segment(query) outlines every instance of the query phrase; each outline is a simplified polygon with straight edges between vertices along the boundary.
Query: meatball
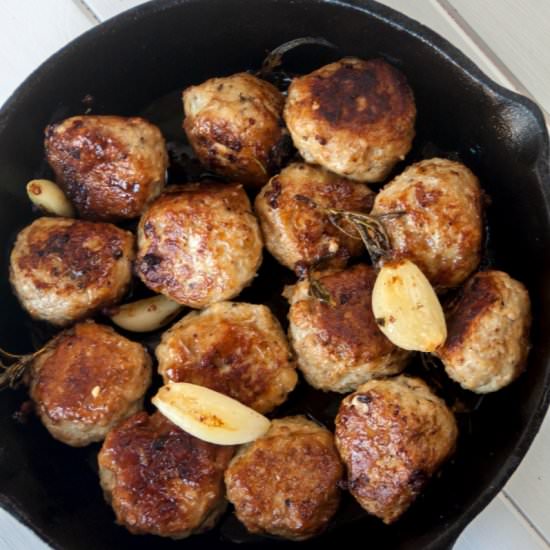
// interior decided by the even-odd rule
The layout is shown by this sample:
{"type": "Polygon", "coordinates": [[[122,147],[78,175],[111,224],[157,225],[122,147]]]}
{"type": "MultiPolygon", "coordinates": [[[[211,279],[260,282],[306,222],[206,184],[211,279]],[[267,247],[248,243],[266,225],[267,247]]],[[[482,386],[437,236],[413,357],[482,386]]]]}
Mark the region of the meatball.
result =
{"type": "Polygon", "coordinates": [[[464,388],[479,393],[486,393],[498,390],[515,380],[525,368],[529,347],[529,330],[531,322],[530,302],[528,293],[524,286],[505,273],[498,271],[487,271],[475,274],[468,282],[456,304],[447,315],[448,336],[444,345],[436,353],[442,361],[449,376],[464,388]]]}
{"type": "Polygon", "coordinates": [[[458,433],[455,418],[444,402],[435,395],[422,380],[402,375],[391,379],[369,381],[342,401],[336,419],[336,445],[347,468],[349,490],[364,509],[389,524],[397,520],[413,502],[433,474],[454,451],[458,433]]]}
{"type": "Polygon", "coordinates": [[[114,221],[139,217],[147,204],[159,195],[164,185],[168,159],[164,139],[158,128],[142,118],[127,118],[116,116],[76,116],[47,127],[45,142],[47,160],[55,173],[57,180],[77,209],[81,217],[93,220],[114,221]]]}
{"type": "MultiPolygon", "coordinates": [[[[320,168],[301,163],[296,163],[288,166],[262,189],[255,201],[255,209],[258,215],[268,250],[281,264],[298,271],[325,258],[325,265],[343,267],[349,258],[361,254],[364,249],[362,242],[344,233],[331,223],[326,208],[369,213],[374,200],[374,193],[366,186],[334,175],[320,168]]],[[[345,226],[347,232],[354,236],[354,228],[345,226]]]]}
{"type": "Polygon", "coordinates": [[[302,416],[273,420],[270,428],[265,435],[240,450],[225,473],[227,497],[234,506],[237,517],[251,533],[274,535],[294,540],[303,540],[320,533],[326,526],[336,511],[340,500],[339,483],[343,475],[343,468],[335,447],[332,434],[326,429],[302,416]]]}
{"type": "Polygon", "coordinates": [[[251,206],[246,194],[240,185],[215,183],[190,184],[171,187],[155,201],[141,218],[138,229],[138,255],[136,265],[137,274],[148,287],[182,304],[195,308],[203,308],[215,302],[233,298],[252,281],[261,263],[263,242],[257,220],[251,211],[251,206]]]}
{"type": "Polygon", "coordinates": [[[290,149],[290,140],[282,118],[284,99],[281,93],[271,84],[247,73],[240,73],[227,77],[210,79],[200,85],[188,87],[183,93],[185,116],[183,127],[198,158],[207,168],[234,181],[253,186],[262,186],[280,165],[290,149]]]}
{"type": "Polygon", "coordinates": [[[352,391],[361,384],[373,378],[399,373],[405,368],[410,353],[393,345],[380,331],[372,312],[371,297],[376,275],[375,269],[363,263],[343,271],[314,275],[315,281],[328,295],[329,303],[317,297],[310,281],[306,280],[284,290],[291,304],[289,315],[289,332],[291,343],[297,355],[298,365],[310,385],[321,390],[345,393],[352,391]]]}
{"type": "Polygon", "coordinates": [[[297,382],[294,360],[284,333],[278,321],[266,306],[243,303],[220,302],[201,312],[192,312],[163,334],[162,340],[156,351],[159,364],[159,371],[165,382],[186,382],[205,386],[225,394],[262,413],[267,413],[283,402],[297,382]]]}
{"type": "Polygon", "coordinates": [[[30,394],[40,419],[53,437],[67,444],[77,447],[103,440],[108,431],[124,419],[141,409],[144,394],[151,381],[151,360],[144,347],[121,336],[111,328],[88,321],[78,324],[55,337],[33,361],[31,373],[30,394]]]}
{"type": "Polygon", "coordinates": [[[416,110],[413,94],[403,74],[381,59],[365,60],[354,58],[345,58],[337,62],[327,65],[307,75],[293,80],[290,86],[284,112],[284,117],[296,148],[307,162],[318,164],[336,173],[354,180],[365,182],[377,182],[383,180],[397,162],[403,159],[410,149],[415,133],[414,129],[416,110]]]}
{"type": "Polygon", "coordinates": [[[179,539],[211,529],[226,508],[223,480],[223,474],[234,452],[233,447],[223,447],[202,441],[185,432],[158,413],[149,416],[143,411],[129,418],[109,433],[98,456],[100,480],[106,499],[113,507],[118,523],[124,526],[133,534],[150,534],[179,539]]]}
{"type": "Polygon", "coordinates": [[[482,195],[477,177],[462,163],[436,158],[422,161],[411,166],[384,187],[376,197],[372,214],[376,216],[383,216],[393,213],[404,213],[400,215],[383,217],[383,223],[389,235],[393,251],[391,259],[409,259],[415,263],[438,290],[459,286],[479,265],[483,233],[482,222],[482,195]]]}
{"type": "Polygon", "coordinates": [[[112,225],[62,218],[41,217],[19,233],[11,254],[10,265],[10,279],[15,292],[23,306],[34,318],[62,326],[89,315],[103,307],[114,304],[125,295],[131,280],[131,265],[134,255],[134,242],[133,235],[112,225]]]}

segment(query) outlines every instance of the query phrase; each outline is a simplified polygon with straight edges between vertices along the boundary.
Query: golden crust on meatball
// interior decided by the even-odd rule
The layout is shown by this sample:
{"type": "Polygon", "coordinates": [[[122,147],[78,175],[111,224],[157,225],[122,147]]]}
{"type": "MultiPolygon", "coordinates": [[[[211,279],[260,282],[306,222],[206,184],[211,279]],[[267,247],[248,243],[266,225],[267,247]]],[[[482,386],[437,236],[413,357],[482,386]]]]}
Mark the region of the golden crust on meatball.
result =
{"type": "Polygon", "coordinates": [[[101,308],[115,303],[123,297],[131,281],[131,265],[134,255],[134,239],[132,234],[109,224],[62,218],[43,217],[36,220],[19,233],[11,254],[10,265],[10,279],[14,290],[22,305],[32,317],[62,326],[92,314],[101,308]]]}
{"type": "Polygon", "coordinates": [[[194,150],[201,163],[213,171],[230,179],[247,185],[260,186],[264,184],[272,173],[280,166],[289,149],[290,141],[282,117],[284,99],[281,93],[271,84],[247,73],[239,73],[223,78],[212,78],[201,84],[187,88],[183,93],[185,116],[183,127],[194,150]]]}
{"type": "Polygon", "coordinates": [[[46,128],[45,144],[47,160],[54,171],[58,182],[76,207],[81,217],[92,220],[113,221],[138,217],[149,203],[159,195],[164,185],[168,159],[164,138],[158,128],[142,118],[131,117],[89,115],[72,117],[46,128]]]}
{"type": "Polygon", "coordinates": [[[263,436],[240,450],[226,471],[225,478],[228,499],[234,506],[237,517],[251,533],[274,535],[294,540],[303,540],[320,533],[326,526],[336,511],[340,500],[339,484],[343,474],[343,468],[335,448],[332,434],[323,427],[300,416],[273,420],[269,431],[263,436]]]}
{"type": "Polygon", "coordinates": [[[531,312],[529,295],[524,285],[500,271],[488,271],[475,274],[468,282],[458,301],[447,315],[448,336],[444,345],[436,353],[442,361],[449,376],[464,388],[479,393],[486,393],[496,391],[514,381],[524,370],[529,349],[529,332],[531,321],[531,312]]]}
{"type": "Polygon", "coordinates": [[[411,166],[384,187],[376,197],[372,215],[382,215],[399,212],[404,215],[384,217],[383,223],[390,238],[393,251],[391,259],[409,259],[415,263],[438,290],[458,286],[476,269],[480,260],[483,233],[482,210],[482,194],[477,177],[463,164],[445,159],[435,158],[419,162],[411,166]]]}
{"type": "Polygon", "coordinates": [[[58,335],[33,362],[31,374],[30,395],[35,405],[36,410],[44,425],[55,438],[69,445],[80,447],[103,439],[108,431],[124,419],[141,409],[144,394],[151,381],[151,360],[144,347],[121,336],[111,328],[89,322],[80,323],[58,335]]]}
{"type": "Polygon", "coordinates": [[[376,275],[375,269],[363,263],[343,271],[315,274],[315,278],[330,298],[331,303],[327,303],[314,296],[309,280],[305,280],[284,290],[291,305],[288,317],[290,341],[297,355],[298,365],[310,385],[321,390],[345,393],[352,391],[371,378],[396,374],[404,369],[410,353],[393,345],[381,332],[372,313],[371,298],[376,275]]]}
{"type": "Polygon", "coordinates": [[[223,480],[223,474],[234,453],[234,448],[219,446],[202,441],[186,433],[157,412],[150,417],[143,411],[126,420],[109,433],[98,456],[100,481],[106,499],[112,506],[118,522],[134,534],[150,534],[177,539],[205,531],[213,527],[226,507],[223,480]]]}
{"type": "Polygon", "coordinates": [[[161,293],[182,304],[195,308],[203,308],[216,302],[233,298],[252,281],[261,263],[263,242],[257,220],[251,211],[251,206],[246,194],[240,185],[215,183],[192,183],[168,188],[150,207],[141,218],[138,229],[138,254],[136,262],[136,272],[143,282],[155,292],[161,293]]]}
{"type": "Polygon", "coordinates": [[[163,376],[164,382],[186,382],[205,386],[225,394],[262,413],[267,413],[283,402],[298,382],[292,353],[280,324],[266,306],[231,302],[220,302],[202,311],[190,313],[164,333],[156,352],[159,363],[159,373],[163,376]]]}
{"type": "Polygon", "coordinates": [[[343,400],[336,418],[336,445],[347,469],[349,491],[366,511],[380,518],[387,524],[394,522],[406,511],[432,476],[454,451],[458,432],[454,416],[442,400],[435,395],[421,379],[401,375],[395,378],[369,381],[343,400]]]}
{"type": "Polygon", "coordinates": [[[383,180],[397,162],[403,159],[410,149],[415,133],[414,128],[416,109],[413,94],[403,74],[381,59],[363,60],[356,58],[345,58],[337,62],[327,65],[307,75],[294,79],[290,86],[284,112],[284,117],[296,148],[307,162],[318,164],[333,172],[357,181],[376,182],[383,180]]]}
{"type": "MultiPolygon", "coordinates": [[[[255,209],[259,217],[267,249],[283,265],[298,271],[326,257],[325,265],[343,267],[349,258],[361,254],[364,248],[360,240],[346,235],[331,223],[328,215],[323,209],[331,208],[369,213],[374,199],[374,193],[366,186],[332,174],[320,168],[301,163],[295,163],[288,166],[278,175],[272,178],[255,199],[255,209]]],[[[353,227],[348,227],[349,232],[353,235],[353,227]]]]}

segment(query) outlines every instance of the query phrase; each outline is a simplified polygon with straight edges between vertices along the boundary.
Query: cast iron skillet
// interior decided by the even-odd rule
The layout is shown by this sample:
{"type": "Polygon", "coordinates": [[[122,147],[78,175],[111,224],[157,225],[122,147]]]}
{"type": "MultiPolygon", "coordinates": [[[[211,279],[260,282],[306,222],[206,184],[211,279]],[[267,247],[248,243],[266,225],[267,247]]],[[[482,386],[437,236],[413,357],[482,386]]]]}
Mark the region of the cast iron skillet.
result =
{"type": "MultiPolygon", "coordinates": [[[[390,528],[361,513],[347,500],[337,522],[322,538],[325,543],[348,543],[390,548],[438,548],[451,546],[468,522],[493,498],[520,462],[539,427],[550,397],[550,312],[550,190],[548,138],[540,111],[531,101],[500,88],[451,45],[430,30],[392,10],[370,1],[325,2],[318,0],[167,0],[150,3],[125,13],[83,35],[46,62],[13,95],[0,113],[0,235],[2,240],[0,346],[15,352],[32,351],[37,330],[13,298],[8,281],[8,255],[15,234],[34,217],[24,193],[24,183],[31,178],[48,174],[43,158],[42,129],[49,123],[86,110],[91,105],[94,113],[129,115],[144,112],[156,99],[212,76],[258,67],[267,50],[299,36],[322,36],[339,47],[338,55],[382,56],[405,72],[415,93],[418,107],[418,137],[410,160],[435,154],[458,156],[477,172],[490,196],[491,258],[495,265],[528,284],[534,306],[533,345],[527,372],[509,388],[485,398],[479,407],[462,421],[458,454],[401,521],[390,528]]],[[[26,399],[24,390],[0,395],[0,503],[54,547],[70,549],[228,547],[240,539],[241,532],[228,518],[222,529],[178,543],[158,538],[132,536],[114,524],[111,510],[103,501],[96,474],[96,448],[72,449],[54,441],[33,417],[24,424],[12,416],[26,399]]],[[[173,94],[164,106],[149,111],[166,132],[179,133],[173,117],[180,107],[173,94]]],[[[296,67],[307,71],[326,62],[324,51],[294,56],[296,67]]],[[[280,271],[273,271],[273,288],[280,292],[280,271]]],[[[322,540],[301,543],[302,547],[317,547],[322,540]]],[[[250,547],[260,543],[259,539],[244,538],[250,547]]],[[[285,544],[262,539],[263,546],[285,544]]],[[[319,400],[317,410],[325,405],[316,393],[310,398],[319,400]]],[[[259,291],[270,291],[268,278],[259,291]]]]}

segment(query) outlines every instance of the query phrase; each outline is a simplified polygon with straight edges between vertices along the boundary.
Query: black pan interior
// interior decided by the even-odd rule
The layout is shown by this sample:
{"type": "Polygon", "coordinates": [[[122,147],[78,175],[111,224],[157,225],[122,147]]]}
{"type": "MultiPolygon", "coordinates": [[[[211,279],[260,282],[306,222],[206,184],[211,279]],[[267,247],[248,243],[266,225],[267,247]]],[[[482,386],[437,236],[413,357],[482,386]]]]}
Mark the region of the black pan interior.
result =
{"type": "MultiPolygon", "coordinates": [[[[550,192],[548,170],[548,139],[540,112],[531,102],[494,85],[449,44],[421,26],[373,2],[325,2],[314,0],[173,0],[154,2],[125,14],[89,32],[48,61],[14,95],[0,114],[0,237],[5,246],[2,254],[0,346],[13,352],[28,352],[48,335],[22,312],[11,292],[7,278],[9,253],[15,234],[35,217],[25,196],[24,184],[31,178],[49,174],[43,158],[42,131],[47,124],[92,108],[92,112],[126,115],[145,113],[163,128],[169,140],[180,140],[178,90],[207,78],[259,67],[267,50],[298,36],[322,36],[339,47],[337,53],[313,47],[288,55],[289,69],[307,72],[337,56],[384,57],[405,72],[416,95],[419,116],[415,146],[407,162],[438,154],[460,158],[478,174],[492,201],[488,211],[491,262],[528,285],[534,305],[533,347],[527,372],[512,387],[485,398],[474,411],[460,418],[462,432],[457,455],[403,519],[390,528],[362,514],[354,504],[346,500],[333,527],[320,539],[300,544],[306,548],[346,541],[378,548],[437,548],[451,545],[471,518],[485,506],[513,472],[539,427],[548,400],[550,384],[550,342],[543,337],[550,332],[550,192]]],[[[13,415],[27,398],[23,390],[0,395],[0,503],[30,525],[54,547],[86,549],[111,548],[228,547],[242,540],[247,546],[284,544],[277,541],[249,538],[230,517],[216,531],[178,543],[150,537],[133,537],[113,523],[112,511],[103,501],[96,474],[96,447],[75,450],[54,441],[32,416],[25,423],[13,415]]],[[[277,296],[290,274],[267,261],[260,284],[243,295],[243,299],[269,302],[284,317],[284,308],[277,296]]],[[[307,401],[314,416],[329,422],[334,410],[334,399],[302,389],[282,412],[294,412],[307,401]]],[[[444,396],[453,399],[452,389],[444,396]]]]}

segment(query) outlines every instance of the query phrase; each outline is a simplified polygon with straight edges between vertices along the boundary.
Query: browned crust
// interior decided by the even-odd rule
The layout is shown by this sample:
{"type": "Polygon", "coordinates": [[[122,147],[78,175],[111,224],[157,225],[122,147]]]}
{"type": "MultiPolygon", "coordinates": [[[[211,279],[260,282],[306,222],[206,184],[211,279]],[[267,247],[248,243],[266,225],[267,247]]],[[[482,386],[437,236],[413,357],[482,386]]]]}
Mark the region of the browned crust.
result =
{"type": "Polygon", "coordinates": [[[334,305],[325,303],[319,300],[308,300],[307,304],[312,323],[318,327],[319,333],[325,344],[335,351],[345,345],[346,352],[352,356],[355,360],[368,361],[390,353],[397,348],[386,338],[377,325],[372,309],[372,292],[377,274],[374,268],[365,264],[359,264],[349,269],[316,277],[334,301],[334,305]]]}
{"type": "Polygon", "coordinates": [[[180,303],[194,307],[204,307],[215,301],[232,298],[250,282],[261,262],[262,241],[257,222],[251,211],[251,206],[246,194],[240,185],[203,182],[170,187],[154,202],[141,218],[138,229],[138,252],[135,268],[137,274],[147,286],[156,292],[163,293],[180,303]],[[221,258],[215,251],[223,241],[227,245],[221,258]],[[235,277],[229,277],[229,267],[235,277]],[[243,269],[237,270],[238,261],[243,269]],[[242,259],[246,257],[248,268],[242,259]],[[231,267],[223,263],[230,262],[231,267]]]}
{"type": "Polygon", "coordinates": [[[462,346],[472,332],[477,326],[476,320],[492,307],[492,305],[501,299],[501,295],[494,283],[490,272],[482,272],[475,275],[461,292],[460,297],[446,318],[448,335],[445,342],[445,346],[446,353],[451,353],[462,346]]]}
{"type": "Polygon", "coordinates": [[[88,222],[75,219],[42,217],[38,219],[19,233],[11,255],[10,266],[10,280],[16,293],[22,304],[33,317],[62,326],[93,313],[99,309],[114,304],[125,294],[131,279],[131,262],[134,257],[134,242],[132,234],[109,224],[88,222]]]}
{"type": "Polygon", "coordinates": [[[183,98],[186,114],[183,125],[185,132],[197,156],[203,165],[215,172],[247,185],[258,186],[263,185],[280,166],[290,149],[290,140],[282,119],[284,97],[273,85],[247,73],[239,73],[228,77],[211,79],[199,85],[187,88],[183,93],[183,98]],[[198,112],[192,114],[191,103],[194,95],[209,98],[198,112]],[[234,91],[227,93],[232,86],[234,91]]]}
{"type": "Polygon", "coordinates": [[[32,278],[36,289],[47,290],[54,287],[57,292],[69,292],[73,290],[83,290],[91,285],[109,286],[113,263],[120,260],[128,246],[129,234],[111,225],[74,220],[73,222],[64,226],[50,227],[44,231],[39,222],[31,226],[26,236],[28,253],[18,258],[17,265],[22,272],[32,277],[32,273],[47,272],[51,277],[50,281],[46,281],[38,276],[32,278]],[[93,249],[83,246],[92,239],[96,239],[102,244],[93,249]]]}
{"type": "Polygon", "coordinates": [[[119,335],[111,328],[90,322],[78,324],[58,336],[52,349],[41,355],[33,363],[30,394],[38,409],[41,417],[46,417],[49,423],[57,424],[67,421],[80,425],[106,426],[123,418],[129,406],[141,399],[151,380],[151,360],[144,347],[119,335]]]}
{"type": "Polygon", "coordinates": [[[303,78],[302,83],[308,82],[314,107],[312,111],[317,118],[327,122],[335,129],[355,129],[359,126],[366,127],[384,127],[389,131],[392,123],[405,119],[409,119],[414,122],[415,111],[413,94],[403,74],[381,59],[374,59],[365,61],[344,59],[334,71],[329,71],[322,68],[303,78]]]}
{"type": "Polygon", "coordinates": [[[99,454],[99,465],[102,472],[102,483],[107,499],[111,501],[118,521],[135,534],[147,533],[171,537],[185,536],[200,528],[212,512],[224,501],[223,474],[234,452],[233,447],[223,447],[204,442],[191,436],[171,423],[159,413],[149,416],[143,411],[131,417],[109,433],[99,454]]]}
{"type": "MultiPolygon", "coordinates": [[[[367,186],[357,183],[304,163],[295,163],[288,166],[278,175],[273,177],[256,198],[255,205],[269,251],[284,265],[298,271],[324,258],[324,264],[342,268],[351,257],[359,255],[364,249],[360,240],[349,237],[335,227],[323,209],[330,208],[362,212],[370,212],[374,199],[374,195],[367,186]]],[[[344,223],[345,229],[353,235],[353,228],[344,223]]]]}
{"type": "Polygon", "coordinates": [[[278,322],[265,306],[237,303],[222,302],[211,307],[199,314],[193,312],[165,333],[156,353],[159,360],[159,372],[166,381],[195,383],[227,395],[262,413],[268,412],[284,401],[297,382],[294,360],[284,333],[278,322]]]}
{"type": "Polygon", "coordinates": [[[272,534],[295,540],[303,540],[321,532],[336,511],[340,498],[338,486],[343,474],[343,469],[333,441],[332,434],[325,429],[300,416],[275,420],[267,434],[242,450],[233,461],[225,473],[225,478],[229,500],[235,505],[236,514],[250,532],[272,534]]]}
{"type": "Polygon", "coordinates": [[[348,487],[351,493],[368,512],[379,517],[387,524],[397,520],[416,498],[432,475],[454,450],[457,434],[456,424],[453,416],[441,400],[431,393],[426,384],[419,379],[403,376],[391,379],[368,382],[342,401],[336,420],[336,444],[348,471],[348,487]]]}
{"type": "Polygon", "coordinates": [[[127,118],[116,116],[77,116],[47,127],[45,133],[45,148],[48,161],[55,173],[57,180],[77,209],[81,217],[92,220],[115,221],[139,216],[149,201],[158,195],[164,184],[168,158],[163,137],[159,129],[142,118],[127,118]]]}

